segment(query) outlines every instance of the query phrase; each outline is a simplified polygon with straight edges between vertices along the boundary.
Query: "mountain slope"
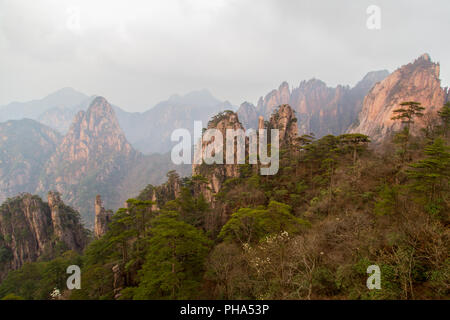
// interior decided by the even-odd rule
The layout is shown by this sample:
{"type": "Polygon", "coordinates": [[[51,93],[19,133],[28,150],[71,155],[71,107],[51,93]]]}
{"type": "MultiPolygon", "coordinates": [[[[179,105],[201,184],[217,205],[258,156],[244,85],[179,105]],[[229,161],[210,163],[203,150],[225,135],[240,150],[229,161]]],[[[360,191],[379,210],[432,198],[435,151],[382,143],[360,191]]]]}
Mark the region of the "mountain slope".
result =
{"type": "MultiPolygon", "coordinates": [[[[415,101],[419,102],[426,108],[424,112],[432,115],[436,115],[437,110],[441,108],[447,98],[447,94],[446,90],[442,88],[439,77],[440,69],[440,64],[432,62],[428,54],[424,54],[413,62],[399,68],[384,80],[374,86],[364,99],[363,107],[358,119],[358,123],[350,129],[350,132],[359,132],[370,136],[374,142],[379,142],[401,126],[400,122],[391,120],[393,114],[393,110],[397,108],[401,102],[408,101],[415,101]]],[[[424,127],[427,116],[422,119],[418,119],[413,127],[413,131],[416,135],[420,127],[424,127]]]]}
{"type": "Polygon", "coordinates": [[[7,198],[15,195],[21,192],[34,192],[37,186],[40,177],[41,169],[56,149],[62,138],[56,131],[33,120],[27,119],[21,120],[12,120],[5,123],[0,123],[0,202],[2,202],[7,198]]]}

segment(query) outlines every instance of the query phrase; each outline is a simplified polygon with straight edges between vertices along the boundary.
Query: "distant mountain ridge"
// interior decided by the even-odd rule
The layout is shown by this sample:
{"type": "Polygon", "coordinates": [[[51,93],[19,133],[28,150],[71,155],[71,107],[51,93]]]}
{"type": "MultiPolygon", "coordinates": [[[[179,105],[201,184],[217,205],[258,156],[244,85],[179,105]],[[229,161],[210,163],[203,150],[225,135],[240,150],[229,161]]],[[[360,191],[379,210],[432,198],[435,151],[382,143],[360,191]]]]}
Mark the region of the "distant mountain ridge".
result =
{"type": "MultiPolygon", "coordinates": [[[[168,99],[157,104],[145,112],[128,112],[117,106],[112,105],[119,123],[127,139],[135,148],[144,153],[167,153],[175,143],[170,141],[171,132],[178,128],[186,128],[193,131],[193,123],[196,119],[206,124],[212,116],[227,109],[235,109],[230,103],[217,100],[207,89],[190,92],[184,95],[173,95],[168,99]]],[[[35,120],[52,128],[63,134],[67,133],[74,118],[79,111],[85,111],[97,96],[89,96],[70,88],[63,88],[39,100],[34,100],[27,102],[16,102],[0,107],[0,121],[17,120],[26,118],[35,120]]]]}
{"type": "Polygon", "coordinates": [[[190,166],[176,166],[171,162],[169,154],[144,155],[133,148],[126,138],[119,124],[112,106],[103,97],[96,97],[86,111],[79,111],[67,134],[63,137],[54,130],[32,119],[14,120],[0,124],[0,201],[23,192],[36,193],[44,197],[50,190],[60,192],[63,200],[78,210],[87,226],[93,227],[95,196],[101,194],[107,207],[115,210],[122,206],[125,200],[135,195],[148,184],[158,184],[163,182],[168,171],[175,169],[183,175],[190,174],[190,166]]]}
{"type": "Polygon", "coordinates": [[[256,107],[248,102],[241,105],[238,111],[239,117],[246,128],[252,127],[256,128],[259,116],[263,116],[267,120],[277,106],[284,104],[289,104],[295,112],[299,122],[298,123],[299,134],[305,134],[314,133],[318,138],[328,134],[340,134],[344,132],[353,124],[362,108],[363,99],[369,90],[378,82],[384,79],[390,73],[386,70],[370,72],[352,88],[348,86],[339,85],[334,88],[328,87],[323,81],[316,79],[301,82],[298,87],[291,89],[287,82],[283,82],[278,89],[273,90],[263,97],[259,99],[256,107]]]}
{"type": "Polygon", "coordinates": [[[90,97],[71,88],[63,88],[41,99],[24,102],[14,102],[0,107],[0,123],[9,120],[19,120],[23,118],[27,118],[37,120],[42,114],[51,109],[56,108],[76,108],[90,97]]]}
{"type": "MultiPolygon", "coordinates": [[[[170,142],[170,135],[174,129],[181,128],[191,129],[195,120],[205,119],[204,126],[209,122],[210,114],[216,114],[225,109],[233,109],[232,104],[215,99],[207,90],[196,91],[182,96],[174,95],[144,113],[129,113],[110,104],[103,97],[90,97],[67,93],[67,88],[58,95],[50,95],[47,112],[60,108],[75,111],[90,100],[89,108],[78,110],[66,135],[62,136],[57,131],[31,119],[13,120],[0,124],[0,201],[23,191],[42,195],[51,190],[59,191],[64,201],[78,209],[87,223],[92,227],[95,196],[101,194],[107,208],[118,209],[128,197],[133,196],[148,184],[158,184],[164,182],[166,172],[175,168],[182,176],[190,173],[190,167],[177,167],[170,161],[170,154],[166,153],[175,142],[170,142]],[[71,97],[64,106],[58,107],[53,104],[66,94],[71,97]],[[135,149],[137,145],[140,150],[158,151],[163,154],[146,155],[135,149]],[[88,99],[72,106],[68,104],[79,102],[83,97],[88,99]]],[[[300,82],[299,87],[291,89],[286,81],[279,88],[260,98],[256,107],[248,102],[243,103],[237,112],[237,120],[246,128],[258,126],[258,117],[263,116],[267,119],[279,105],[289,104],[295,114],[299,135],[314,132],[317,138],[329,134],[337,135],[347,132],[357,132],[369,135],[377,143],[399,126],[391,121],[392,111],[401,101],[414,100],[422,103],[432,116],[449,98],[449,90],[440,86],[439,73],[439,64],[433,63],[428,55],[423,55],[415,61],[400,68],[391,74],[386,71],[370,72],[352,88],[348,86],[329,87],[322,81],[315,79],[300,82]]],[[[420,130],[422,124],[419,120],[413,130],[420,130]]],[[[30,104],[26,104],[18,114],[29,108],[30,104]]]]}
{"type": "Polygon", "coordinates": [[[4,123],[0,123],[0,203],[10,197],[22,192],[34,192],[37,187],[43,167],[50,157],[55,151],[63,137],[56,131],[36,121],[28,119],[22,120],[11,120],[4,123]]]}
{"type": "Polygon", "coordinates": [[[217,99],[207,90],[203,89],[204,90],[194,91],[182,96],[178,95],[173,95],[167,100],[159,103],[149,110],[142,113],[126,113],[118,112],[119,123],[124,130],[125,134],[134,147],[145,153],[164,153],[170,151],[172,147],[177,143],[170,140],[170,136],[175,129],[185,128],[193,132],[193,127],[194,121],[202,121],[205,127],[211,117],[220,112],[225,110],[234,108],[228,101],[223,102],[217,99]]]}

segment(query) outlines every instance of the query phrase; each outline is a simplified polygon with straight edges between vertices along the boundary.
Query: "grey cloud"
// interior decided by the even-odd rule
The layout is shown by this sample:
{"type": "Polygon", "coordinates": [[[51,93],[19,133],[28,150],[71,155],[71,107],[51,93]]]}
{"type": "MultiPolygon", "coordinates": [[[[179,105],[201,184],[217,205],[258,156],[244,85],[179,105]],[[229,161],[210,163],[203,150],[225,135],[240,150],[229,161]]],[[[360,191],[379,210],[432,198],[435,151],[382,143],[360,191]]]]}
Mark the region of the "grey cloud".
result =
{"type": "Polygon", "coordinates": [[[391,70],[412,60],[424,52],[430,53],[433,60],[441,61],[441,76],[445,85],[450,78],[449,43],[444,40],[450,25],[448,17],[450,4],[447,0],[426,1],[412,0],[383,1],[347,0],[338,1],[262,0],[234,0],[102,1],[0,0],[0,105],[15,100],[22,101],[43,96],[62,87],[70,86],[88,94],[101,94],[115,104],[132,111],[146,109],[174,93],[182,93],[201,88],[207,88],[219,98],[238,104],[245,100],[256,102],[257,98],[286,80],[293,85],[312,77],[320,78],[330,85],[356,83],[368,71],[387,68],[391,70]],[[382,28],[378,32],[366,29],[366,8],[372,4],[380,6],[382,14],[382,28]],[[80,8],[80,31],[74,32],[67,28],[68,8],[80,8]]]}

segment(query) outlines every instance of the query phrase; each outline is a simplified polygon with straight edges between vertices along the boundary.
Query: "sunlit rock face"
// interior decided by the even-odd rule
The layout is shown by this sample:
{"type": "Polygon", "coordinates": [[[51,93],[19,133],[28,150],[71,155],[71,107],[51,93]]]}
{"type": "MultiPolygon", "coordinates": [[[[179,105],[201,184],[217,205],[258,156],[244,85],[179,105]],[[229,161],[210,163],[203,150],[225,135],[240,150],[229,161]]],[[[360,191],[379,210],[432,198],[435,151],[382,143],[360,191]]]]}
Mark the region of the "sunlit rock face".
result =
{"type": "Polygon", "coordinates": [[[362,133],[370,136],[373,142],[377,143],[382,141],[394,131],[399,130],[401,125],[400,121],[395,121],[391,119],[394,115],[392,111],[398,108],[400,103],[407,101],[413,101],[420,102],[425,109],[424,112],[426,116],[420,119],[416,119],[414,124],[411,130],[413,134],[417,134],[421,128],[425,127],[426,121],[435,117],[437,112],[442,106],[448,98],[448,90],[441,88],[441,83],[439,78],[440,70],[440,64],[432,62],[428,54],[424,54],[413,62],[403,66],[398,69],[385,79],[374,86],[367,95],[364,100],[362,111],[359,113],[358,122],[348,131],[362,133]]]}
{"type": "Polygon", "coordinates": [[[314,133],[318,138],[328,134],[332,134],[336,135],[344,133],[355,121],[362,108],[364,97],[375,84],[384,79],[390,74],[387,70],[370,72],[360,81],[353,87],[339,85],[335,88],[327,86],[323,81],[316,79],[301,82],[298,87],[290,88],[288,82],[283,82],[278,89],[272,91],[265,96],[260,98],[256,107],[248,103],[242,104],[238,110],[238,115],[245,128],[257,128],[258,122],[258,117],[262,117],[268,120],[276,108],[281,105],[289,104],[294,111],[298,121],[298,132],[300,135],[314,133]]]}

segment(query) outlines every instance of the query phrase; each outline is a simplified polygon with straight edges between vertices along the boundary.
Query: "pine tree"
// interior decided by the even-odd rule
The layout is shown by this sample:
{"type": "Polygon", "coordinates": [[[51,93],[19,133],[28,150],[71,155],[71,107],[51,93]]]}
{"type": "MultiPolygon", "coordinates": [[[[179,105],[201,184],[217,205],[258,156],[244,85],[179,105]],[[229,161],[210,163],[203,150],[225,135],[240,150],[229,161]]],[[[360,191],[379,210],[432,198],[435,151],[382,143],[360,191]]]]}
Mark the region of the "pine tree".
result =
{"type": "Polygon", "coordinates": [[[174,212],[166,212],[153,219],[150,238],[148,242],[148,251],[146,257],[146,261],[139,273],[141,281],[139,286],[136,290],[135,298],[140,299],[162,299],[166,298],[177,299],[191,299],[196,297],[198,293],[198,289],[203,273],[202,267],[210,248],[211,243],[201,231],[186,223],[180,220],[179,215],[174,212]]]}
{"type": "Polygon", "coordinates": [[[416,117],[420,117],[424,116],[422,111],[426,109],[425,108],[421,106],[421,103],[412,101],[406,101],[408,102],[404,102],[400,103],[401,108],[395,109],[393,112],[397,115],[390,118],[393,120],[401,120],[408,128],[409,129],[414,122],[414,118],[416,117]]]}
{"type": "Polygon", "coordinates": [[[405,161],[407,153],[410,133],[411,131],[411,126],[413,125],[415,117],[420,117],[424,116],[422,111],[426,109],[420,105],[422,103],[412,101],[408,101],[400,103],[400,108],[394,110],[392,113],[397,114],[390,119],[395,120],[400,120],[404,126],[403,130],[396,135],[394,142],[398,143],[402,146],[400,151],[401,161],[402,166],[405,161]]]}
{"type": "Polygon", "coordinates": [[[450,174],[450,149],[441,138],[436,138],[432,145],[427,146],[425,149],[426,158],[411,165],[411,169],[407,171],[408,177],[413,180],[411,187],[415,193],[417,193],[419,199],[424,198],[426,204],[429,208],[433,207],[436,212],[441,203],[448,203],[449,180],[450,174]]]}
{"type": "Polygon", "coordinates": [[[358,151],[360,151],[364,149],[370,141],[370,139],[367,135],[356,133],[352,133],[354,134],[345,134],[338,136],[340,143],[344,145],[344,149],[350,148],[352,150],[353,156],[353,166],[355,166],[357,159],[358,151]]]}
{"type": "Polygon", "coordinates": [[[441,119],[442,123],[442,126],[443,134],[446,138],[448,136],[450,129],[450,102],[447,102],[441,109],[438,113],[441,119]]]}

